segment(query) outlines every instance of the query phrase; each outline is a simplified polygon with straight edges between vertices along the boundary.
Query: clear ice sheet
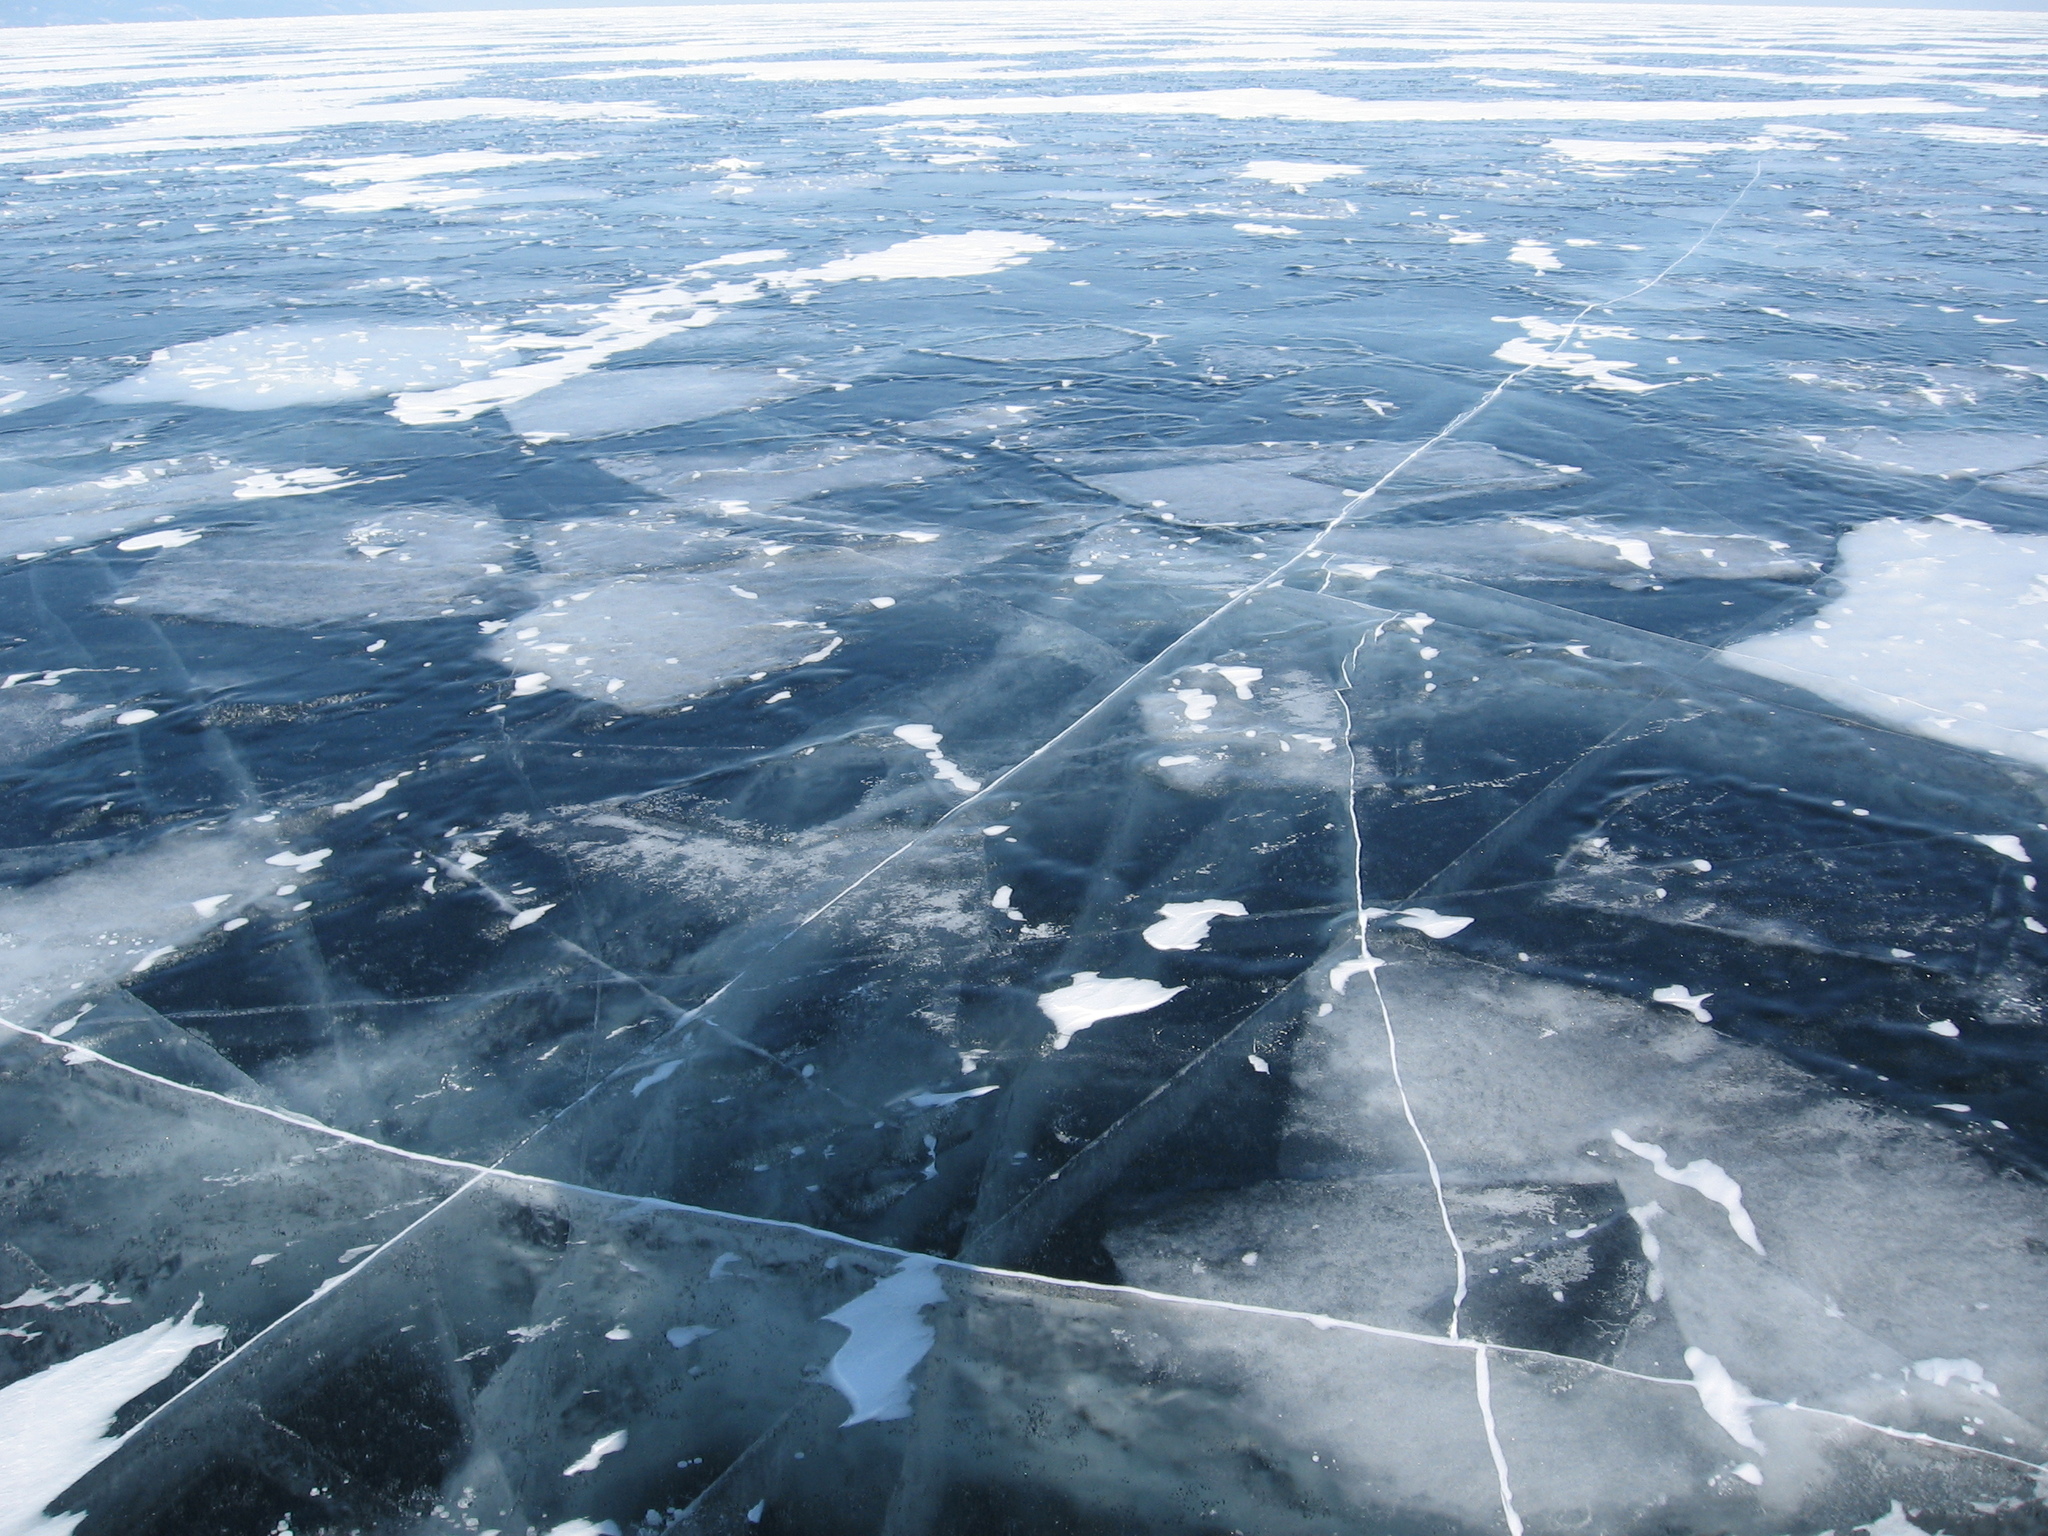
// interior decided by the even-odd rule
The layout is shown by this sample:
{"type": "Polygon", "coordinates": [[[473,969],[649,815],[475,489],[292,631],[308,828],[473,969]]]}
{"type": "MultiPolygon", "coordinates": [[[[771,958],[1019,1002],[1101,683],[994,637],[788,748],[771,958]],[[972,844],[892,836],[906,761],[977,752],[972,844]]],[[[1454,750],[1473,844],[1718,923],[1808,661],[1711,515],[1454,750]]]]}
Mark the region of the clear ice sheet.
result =
{"type": "Polygon", "coordinates": [[[2048,739],[2048,308],[2039,268],[2044,23],[2022,13],[1303,7],[1253,24],[1227,9],[966,5],[527,13],[12,32],[0,143],[10,328],[0,373],[0,1536],[626,1536],[630,1533],[1605,1532],[2019,1536],[2048,1522],[2047,902],[2048,739]]]}

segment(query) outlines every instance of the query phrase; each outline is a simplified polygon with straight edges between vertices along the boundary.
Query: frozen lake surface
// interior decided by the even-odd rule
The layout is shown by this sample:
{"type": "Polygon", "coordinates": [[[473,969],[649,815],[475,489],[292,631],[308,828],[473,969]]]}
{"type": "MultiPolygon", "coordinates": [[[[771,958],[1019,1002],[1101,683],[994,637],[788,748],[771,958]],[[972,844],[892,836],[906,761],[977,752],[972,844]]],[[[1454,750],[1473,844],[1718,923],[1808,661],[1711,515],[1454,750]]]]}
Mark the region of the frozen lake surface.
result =
{"type": "Polygon", "coordinates": [[[2048,825],[2048,20],[2019,14],[1560,7],[904,3],[356,18],[1,32],[0,693],[0,1536],[456,1536],[1661,1533],[2019,1536],[2048,1529],[2048,825]]]}

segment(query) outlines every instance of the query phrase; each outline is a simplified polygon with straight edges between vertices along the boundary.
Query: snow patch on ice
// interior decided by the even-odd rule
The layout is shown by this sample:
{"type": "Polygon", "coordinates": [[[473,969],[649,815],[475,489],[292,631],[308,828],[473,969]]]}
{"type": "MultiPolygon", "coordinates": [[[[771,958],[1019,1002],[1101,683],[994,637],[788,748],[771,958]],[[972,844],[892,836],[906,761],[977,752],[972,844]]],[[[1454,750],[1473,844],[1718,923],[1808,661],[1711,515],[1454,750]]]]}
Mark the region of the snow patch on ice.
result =
{"type": "Polygon", "coordinates": [[[1859,526],[1842,537],[1833,574],[1841,594],[1811,617],[1787,628],[1739,642],[1720,654],[1736,667],[1791,684],[1877,721],[1945,742],[2048,767],[2048,539],[1998,532],[1965,521],[1884,519],[1859,526]]]}
{"type": "Polygon", "coordinates": [[[1761,1256],[1765,1252],[1752,1221],[1744,1207],[1741,1185],[1716,1163],[1706,1159],[1696,1159],[1681,1168],[1673,1168],[1663,1147],[1638,1141],[1617,1128],[1609,1132],[1615,1144],[1652,1164],[1653,1172],[1666,1181],[1693,1189],[1724,1209],[1731,1228],[1743,1243],[1761,1256]]]}
{"type": "Polygon", "coordinates": [[[628,1445],[629,1432],[622,1428],[597,1439],[584,1455],[564,1469],[562,1475],[568,1477],[595,1470],[605,1458],[624,1449],[628,1445]]]}
{"type": "Polygon", "coordinates": [[[1401,910],[1393,915],[1397,925],[1418,931],[1433,939],[1441,939],[1455,935],[1471,925],[1474,918],[1442,914],[1428,908],[1416,907],[1401,910]]]}
{"type": "Polygon", "coordinates": [[[1735,1380],[1716,1357],[1695,1347],[1687,1347],[1684,1360],[1693,1377],[1693,1385],[1708,1416],[1739,1445],[1763,1455],[1767,1447],[1757,1438],[1750,1419],[1755,1408],[1775,1405],[1753,1396],[1735,1380]]]}
{"type": "Polygon", "coordinates": [[[1329,986],[1340,995],[1344,995],[1350,980],[1360,974],[1370,975],[1387,963],[1375,957],[1368,955],[1341,962],[1331,969],[1328,976],[1329,986]]]}
{"type": "Polygon", "coordinates": [[[1939,1387],[1959,1383],[1972,1392],[1992,1397],[2000,1396],[1997,1386],[1986,1378],[1983,1367],[1975,1361],[1965,1358],[1930,1358],[1913,1362],[1911,1369],[1915,1376],[1939,1387]]]}
{"type": "Polygon", "coordinates": [[[631,1091],[632,1096],[637,1097],[649,1089],[666,1081],[684,1064],[683,1059],[677,1058],[663,1062],[636,1081],[631,1091]]]}
{"type": "Polygon", "coordinates": [[[132,1305],[132,1299],[112,1294],[100,1282],[92,1281],[51,1288],[31,1287],[11,1301],[0,1305],[0,1310],[11,1310],[34,1307],[50,1310],[66,1310],[89,1305],[132,1305]]]}
{"type": "Polygon", "coordinates": [[[860,280],[884,280],[980,276],[1023,264],[1033,254],[1054,249],[1054,242],[1041,235],[990,230],[973,230],[961,233],[929,235],[891,245],[881,250],[844,256],[812,268],[763,274],[764,280],[781,287],[860,280]]]}
{"type": "Polygon", "coordinates": [[[1158,950],[1196,950],[1207,937],[1213,920],[1219,916],[1246,917],[1247,909],[1242,902],[1231,900],[1205,900],[1185,903],[1166,903],[1159,908],[1160,920],[1143,929],[1142,936],[1148,945],[1158,950]]]}
{"type": "Polygon", "coordinates": [[[202,537],[201,533],[175,528],[170,528],[121,540],[116,547],[123,552],[133,552],[177,548],[198,542],[202,537]]]}
{"type": "Polygon", "coordinates": [[[1569,343],[1610,338],[1633,339],[1633,332],[1622,326],[1567,325],[1530,316],[1516,317],[1495,317],[1499,322],[1519,324],[1527,334],[1503,343],[1492,355],[1519,368],[1537,368],[1560,372],[1569,377],[1584,379],[1590,387],[1633,393],[1644,393],[1667,386],[1647,383],[1622,372],[1637,366],[1634,362],[1601,359],[1589,350],[1574,347],[1569,343]]]}
{"type": "Polygon", "coordinates": [[[979,781],[968,776],[939,750],[944,737],[930,725],[913,723],[896,727],[892,734],[924,753],[933,770],[934,776],[965,794],[977,792],[982,786],[979,781]]]}
{"type": "Polygon", "coordinates": [[[1697,156],[1722,153],[1740,147],[1736,144],[1683,140],[1616,140],[1561,138],[1548,141],[1546,148],[1568,159],[1597,164],[1646,164],[1685,161],[1697,156]]]}
{"type": "Polygon", "coordinates": [[[1923,135],[1960,143],[1976,145],[2024,148],[2048,147],[2048,133],[1972,124],[1934,124],[1918,130],[1923,135]]]}
{"type": "Polygon", "coordinates": [[[1269,160],[1256,160],[1247,163],[1239,179],[1255,179],[1290,187],[1297,192],[1306,193],[1310,186],[1328,179],[1355,176],[1363,173],[1363,167],[1349,164],[1269,160]]]}
{"type": "Polygon", "coordinates": [[[371,477],[353,476],[347,472],[323,466],[313,466],[287,471],[259,471],[237,479],[232,495],[235,500],[271,499],[283,497],[313,495],[336,489],[392,478],[387,476],[371,477]]]}
{"type": "Polygon", "coordinates": [[[369,212],[411,207],[434,210],[468,207],[482,200],[501,201],[508,195],[485,186],[436,184],[425,179],[529,163],[586,159],[589,155],[576,152],[518,153],[474,150],[422,155],[389,154],[328,161],[329,169],[300,172],[300,179],[335,187],[352,187],[356,190],[312,195],[297,200],[302,205],[338,212],[369,212]]]}
{"type": "Polygon", "coordinates": [[[829,1361],[827,1379],[847,1400],[852,1411],[841,1427],[910,1417],[912,1395],[911,1374],[933,1346],[936,1334],[920,1315],[924,1308],[946,1301],[946,1293],[937,1276],[937,1260],[913,1255],[864,1293],[823,1317],[846,1329],[850,1336],[829,1361]]]}
{"type": "MultiPolygon", "coordinates": [[[[499,369],[485,377],[426,390],[411,385],[398,395],[389,414],[407,425],[444,424],[467,421],[579,378],[615,355],[643,348],[672,335],[710,324],[717,316],[718,292],[700,294],[673,282],[623,290],[595,313],[581,333],[571,337],[525,336],[499,345],[552,349],[554,356],[499,369]]],[[[751,288],[739,297],[753,297],[751,288]]]]}
{"type": "Polygon", "coordinates": [[[1671,984],[1655,988],[1651,994],[1651,1000],[1684,1010],[1700,1023],[1712,1023],[1712,1015],[1703,1005],[1712,993],[1705,992],[1694,994],[1680,984],[1671,984]]]}
{"type": "Polygon", "coordinates": [[[904,1101],[916,1108],[933,1108],[946,1107],[965,1100],[976,1098],[999,1091],[1000,1085],[987,1085],[947,1093],[929,1092],[920,1092],[911,1095],[904,1101]]]}
{"type": "Polygon", "coordinates": [[[2009,834],[1972,834],[1973,840],[2012,860],[2022,863],[2032,863],[2031,857],[2019,837],[2009,834]]]}
{"type": "Polygon", "coordinates": [[[269,865],[289,868],[303,874],[317,869],[332,855],[332,848],[321,848],[302,854],[294,854],[287,851],[278,853],[266,858],[264,862],[269,865]]]}
{"type": "Polygon", "coordinates": [[[1066,987],[1039,996],[1038,1007],[1053,1023],[1056,1031],[1053,1048],[1064,1050],[1074,1035],[1103,1020],[1151,1010],[1187,989],[1183,985],[1170,988],[1150,979],[1102,977],[1098,972],[1077,972],[1066,987]]]}
{"type": "Polygon", "coordinates": [[[195,1324],[197,1304],[180,1319],[169,1319],[0,1388],[0,1536],[68,1536],[83,1515],[43,1518],[46,1505],[120,1446],[123,1438],[108,1435],[117,1412],[130,1400],[171,1376],[194,1350],[225,1338],[225,1327],[195,1324]]]}

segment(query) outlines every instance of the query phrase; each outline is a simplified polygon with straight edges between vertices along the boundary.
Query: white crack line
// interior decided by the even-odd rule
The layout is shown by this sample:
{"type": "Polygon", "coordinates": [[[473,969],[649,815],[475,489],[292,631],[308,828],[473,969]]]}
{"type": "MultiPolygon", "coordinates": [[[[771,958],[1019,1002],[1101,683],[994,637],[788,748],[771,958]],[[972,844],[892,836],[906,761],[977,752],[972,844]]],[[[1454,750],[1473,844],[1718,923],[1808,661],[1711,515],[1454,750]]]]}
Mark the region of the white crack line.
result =
{"type": "MultiPolygon", "coordinates": [[[[0,1028],[40,1042],[74,1061],[83,1059],[157,1086],[402,1160],[469,1173],[474,1176],[340,1277],[343,1284],[474,1187],[487,1181],[574,1194],[637,1209],[657,1209],[713,1221],[802,1235],[896,1260],[935,1257],[854,1238],[806,1224],[627,1194],[399,1148],[301,1116],[253,1104],[147,1072],[34,1029],[0,1018],[0,1028]]],[[[1458,1350],[1571,1367],[1678,1391],[1697,1402],[1697,1384],[1693,1379],[1664,1378],[1582,1358],[1531,1348],[1480,1343],[1295,1310],[1157,1291],[1129,1285],[1082,1281],[937,1257],[938,1267],[966,1275],[1020,1282],[1056,1291],[1127,1297],[1161,1304],[1302,1323],[1321,1331],[1340,1331],[1425,1347],[1458,1350]]],[[[1756,1406],[1813,1415],[1901,1441],[1991,1460],[2048,1477],[2048,1466],[1979,1445],[1873,1423],[1845,1413],[1792,1402],[1757,1401],[1756,1406]]],[[[336,1285],[309,1297],[235,1350],[135,1426],[139,1431],[284,1322],[342,1285],[336,1285]]]]}
{"type": "MultiPolygon", "coordinates": [[[[1368,640],[1377,640],[1387,627],[1384,622],[1361,637],[1343,663],[1338,699],[1343,709],[1350,776],[1346,810],[1354,846],[1353,887],[1359,958],[1332,969],[1330,980],[1340,991],[1347,976],[1362,971],[1369,977],[1383,1024],[1389,1068],[1405,1120],[1425,1160],[1440,1220],[1454,1256],[1455,1285],[1447,1338],[1460,1340],[1463,1305],[1470,1289],[1467,1261],[1448,1209],[1440,1170],[1432,1148],[1417,1119],[1401,1073],[1397,1035],[1378,975],[1382,963],[1369,950],[1367,926],[1378,910],[1366,908],[1363,896],[1363,845],[1357,813],[1357,757],[1350,700],[1353,668],[1368,640]]],[[[1493,404],[1509,387],[1569,343],[1578,326],[1596,309],[1622,304],[1656,286],[1703,246],[1760,178],[1763,167],[1759,161],[1751,177],[1694,243],[1646,282],[1616,299],[1585,304],[1561,331],[1549,353],[1504,376],[1479,399],[1343,507],[1318,535],[1260,584],[1265,587],[1282,578],[1292,566],[1312,556],[1351,513],[1417,457],[1455,433],[1493,404]]],[[[1503,1521],[1511,1536],[1522,1536],[1524,1526],[1514,1505],[1510,1470],[1497,1433],[1492,1406],[1487,1345],[1479,1344],[1474,1353],[1474,1393],[1495,1472],[1503,1521]]]]}

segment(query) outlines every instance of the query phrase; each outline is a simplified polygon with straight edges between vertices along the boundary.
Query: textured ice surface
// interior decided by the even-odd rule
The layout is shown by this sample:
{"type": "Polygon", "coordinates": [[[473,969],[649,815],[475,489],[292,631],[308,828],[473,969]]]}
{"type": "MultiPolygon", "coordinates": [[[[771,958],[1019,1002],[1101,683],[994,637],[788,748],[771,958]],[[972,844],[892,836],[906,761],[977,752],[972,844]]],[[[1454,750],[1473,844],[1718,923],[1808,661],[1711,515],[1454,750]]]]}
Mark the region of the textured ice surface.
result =
{"type": "Polygon", "coordinates": [[[374,17],[9,34],[0,519],[0,1536],[613,1536],[1175,1532],[2022,1536],[2045,1519],[2048,767],[2048,306],[2040,303],[2042,23],[2023,12],[992,5],[972,1],[374,17]]]}
{"type": "Polygon", "coordinates": [[[157,352],[144,371],[96,390],[97,397],[111,403],[168,402],[242,411],[270,410],[374,397],[466,375],[488,365],[489,354],[504,344],[491,336],[447,326],[358,325],[315,323],[259,327],[208,340],[177,344],[157,352]]]}
{"type": "Polygon", "coordinates": [[[422,620],[480,604],[477,592],[502,585],[521,542],[497,517],[466,508],[393,508],[374,514],[325,505],[315,512],[221,531],[171,550],[149,563],[114,602],[157,614],[278,629],[378,617],[389,621],[422,620]]]}

